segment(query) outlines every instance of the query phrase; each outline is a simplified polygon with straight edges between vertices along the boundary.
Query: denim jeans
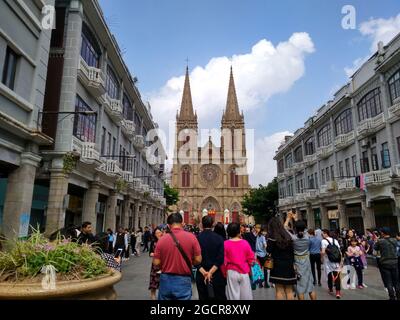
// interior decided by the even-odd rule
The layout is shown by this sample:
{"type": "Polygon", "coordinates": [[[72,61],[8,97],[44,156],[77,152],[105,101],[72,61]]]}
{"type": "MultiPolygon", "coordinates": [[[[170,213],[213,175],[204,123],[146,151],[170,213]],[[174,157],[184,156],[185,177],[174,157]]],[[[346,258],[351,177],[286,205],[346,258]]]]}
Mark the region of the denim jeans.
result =
{"type": "Polygon", "coordinates": [[[190,276],[184,276],[165,274],[160,274],[160,283],[159,287],[158,300],[191,300],[192,294],[192,282],[190,276]]]}
{"type": "Polygon", "coordinates": [[[400,287],[398,271],[397,265],[382,265],[381,268],[381,273],[385,287],[388,289],[388,292],[390,299],[394,300],[397,296],[398,299],[400,299],[400,287]]]}

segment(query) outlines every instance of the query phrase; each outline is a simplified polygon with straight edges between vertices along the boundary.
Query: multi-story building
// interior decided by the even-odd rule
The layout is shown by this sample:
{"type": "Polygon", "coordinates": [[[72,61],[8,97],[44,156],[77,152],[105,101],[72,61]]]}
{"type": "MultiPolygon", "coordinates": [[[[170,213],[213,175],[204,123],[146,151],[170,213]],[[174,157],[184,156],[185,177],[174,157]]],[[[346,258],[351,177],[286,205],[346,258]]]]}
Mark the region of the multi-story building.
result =
{"type": "Polygon", "coordinates": [[[345,227],[356,228],[360,233],[369,228],[389,226],[395,231],[399,231],[400,197],[400,34],[384,47],[380,42],[377,52],[354,73],[349,82],[336,93],[333,99],[320,108],[315,115],[306,121],[304,127],[297,130],[293,136],[286,137],[284,142],[278,149],[274,158],[277,162],[279,190],[279,209],[282,214],[295,207],[310,228],[319,227],[334,229],[345,227]]]}
{"type": "MultiPolygon", "coordinates": [[[[144,225],[161,223],[164,218],[165,200],[163,196],[163,148],[153,131],[159,127],[152,118],[150,105],[143,101],[133,78],[124,61],[116,40],[109,30],[97,0],[83,1],[71,0],[65,1],[55,0],[56,24],[51,36],[47,74],[46,91],[43,104],[43,111],[36,115],[38,129],[50,141],[45,145],[40,146],[40,157],[36,162],[37,170],[33,170],[24,182],[34,186],[30,196],[26,194],[25,201],[32,203],[40,202],[41,208],[27,207],[25,212],[30,212],[30,225],[39,225],[47,234],[70,224],[79,224],[84,221],[91,221],[96,232],[120,226],[137,228],[144,225]]],[[[5,205],[3,227],[8,223],[6,218],[9,214],[5,205]]],[[[12,188],[9,178],[7,190],[12,188]]],[[[5,230],[6,235],[11,234],[5,230]]]]}

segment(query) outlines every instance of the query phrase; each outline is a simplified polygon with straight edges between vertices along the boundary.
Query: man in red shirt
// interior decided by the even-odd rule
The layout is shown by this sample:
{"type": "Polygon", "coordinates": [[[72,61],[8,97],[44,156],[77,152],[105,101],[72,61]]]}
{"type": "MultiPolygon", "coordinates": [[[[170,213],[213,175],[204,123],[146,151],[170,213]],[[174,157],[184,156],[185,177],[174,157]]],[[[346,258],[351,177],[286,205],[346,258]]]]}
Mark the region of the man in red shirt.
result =
{"type": "Polygon", "coordinates": [[[182,221],[182,217],[180,213],[173,213],[168,217],[167,222],[171,232],[175,237],[189,261],[187,262],[178,248],[172,235],[168,233],[159,240],[156,246],[153,260],[153,264],[161,267],[160,285],[158,299],[161,300],[190,300],[192,295],[192,282],[191,280],[192,266],[200,264],[202,260],[201,253],[201,249],[197,238],[192,234],[183,230],[182,221]]]}

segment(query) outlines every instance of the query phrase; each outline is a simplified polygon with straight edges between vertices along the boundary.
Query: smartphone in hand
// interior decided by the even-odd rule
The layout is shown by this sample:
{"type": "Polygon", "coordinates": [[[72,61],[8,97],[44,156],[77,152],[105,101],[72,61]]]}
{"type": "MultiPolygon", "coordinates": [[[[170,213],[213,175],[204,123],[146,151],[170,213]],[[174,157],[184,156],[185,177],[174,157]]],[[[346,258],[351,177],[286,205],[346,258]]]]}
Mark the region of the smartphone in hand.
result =
{"type": "Polygon", "coordinates": [[[123,250],[124,249],[121,248],[117,249],[117,250],[115,254],[115,258],[119,258],[121,255],[123,250]]]}

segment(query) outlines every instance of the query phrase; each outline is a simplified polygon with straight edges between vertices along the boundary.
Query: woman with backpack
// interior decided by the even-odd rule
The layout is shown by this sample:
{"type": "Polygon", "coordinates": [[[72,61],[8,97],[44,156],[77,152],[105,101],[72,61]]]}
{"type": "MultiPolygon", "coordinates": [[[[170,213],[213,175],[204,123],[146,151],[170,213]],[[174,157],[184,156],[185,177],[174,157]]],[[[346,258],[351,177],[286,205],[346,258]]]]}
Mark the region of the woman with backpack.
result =
{"type": "Polygon", "coordinates": [[[333,294],[333,285],[336,289],[336,298],[339,299],[341,298],[341,281],[340,277],[341,267],[341,260],[342,256],[341,254],[339,242],[331,236],[329,230],[325,229],[322,232],[323,239],[321,243],[321,254],[323,258],[324,269],[327,275],[329,292],[331,294],[333,294]]]}

